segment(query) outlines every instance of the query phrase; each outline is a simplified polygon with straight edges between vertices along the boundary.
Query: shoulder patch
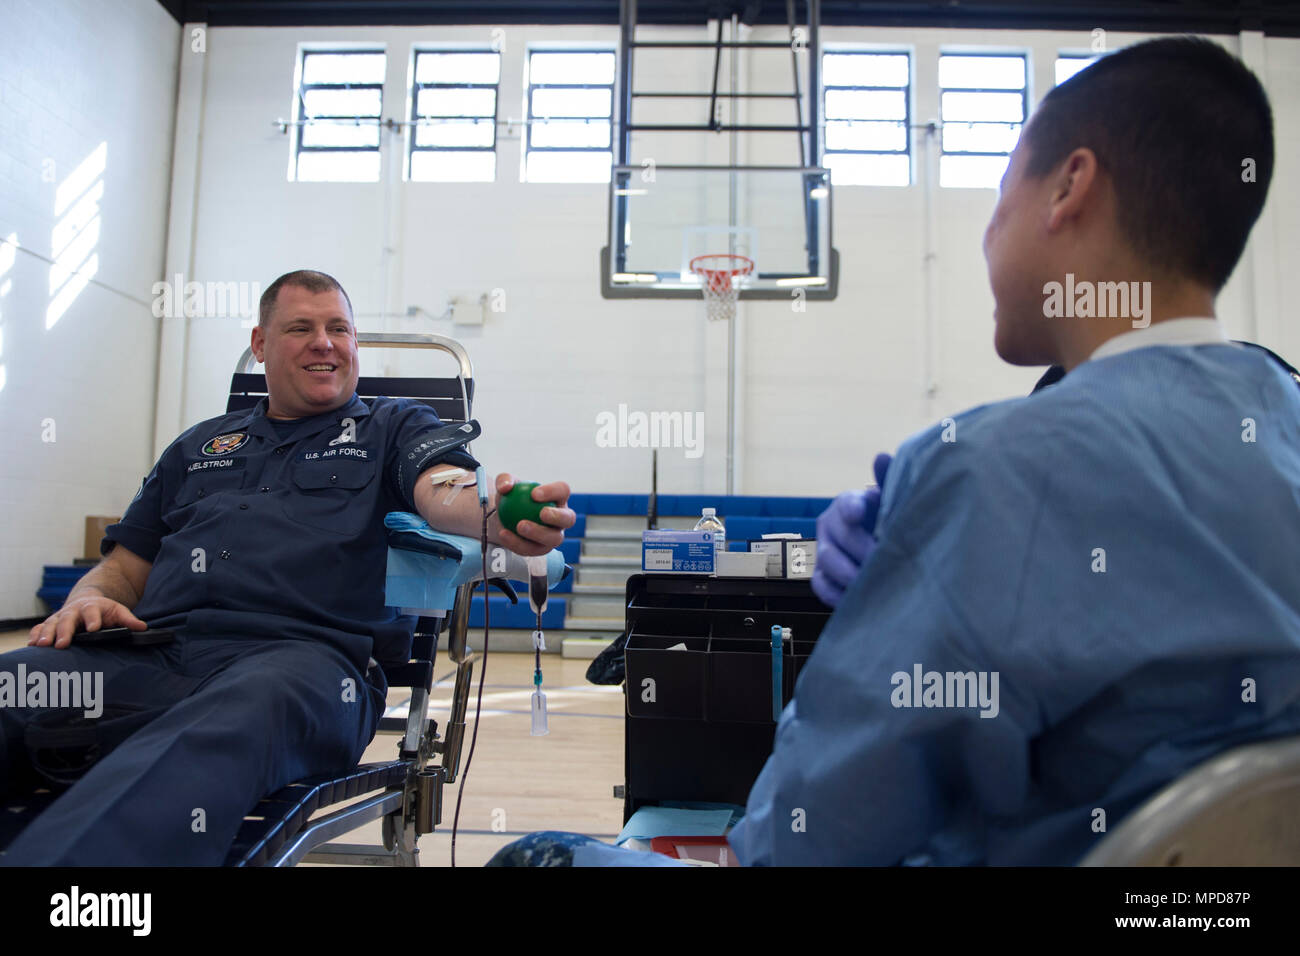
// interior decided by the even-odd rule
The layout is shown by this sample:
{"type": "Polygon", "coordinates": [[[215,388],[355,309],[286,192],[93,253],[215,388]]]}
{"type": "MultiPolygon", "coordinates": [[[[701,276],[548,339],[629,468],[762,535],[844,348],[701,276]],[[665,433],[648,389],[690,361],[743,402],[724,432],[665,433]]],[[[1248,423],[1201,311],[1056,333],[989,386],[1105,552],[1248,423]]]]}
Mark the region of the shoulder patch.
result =
{"type": "Polygon", "coordinates": [[[209,440],[201,449],[204,455],[215,456],[228,454],[243,446],[247,441],[249,436],[248,432],[235,432],[216,436],[209,440]]]}

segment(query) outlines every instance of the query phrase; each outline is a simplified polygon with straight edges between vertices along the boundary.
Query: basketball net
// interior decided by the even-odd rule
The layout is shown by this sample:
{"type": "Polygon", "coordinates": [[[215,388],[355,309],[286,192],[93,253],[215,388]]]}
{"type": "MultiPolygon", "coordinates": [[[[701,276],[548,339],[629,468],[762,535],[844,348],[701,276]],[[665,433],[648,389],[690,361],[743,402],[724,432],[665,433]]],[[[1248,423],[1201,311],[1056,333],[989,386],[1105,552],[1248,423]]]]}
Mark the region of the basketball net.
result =
{"type": "Polygon", "coordinates": [[[734,254],[710,254],[696,257],[690,261],[690,270],[701,278],[703,295],[709,320],[725,320],[734,318],[739,290],[738,279],[753,273],[755,263],[745,256],[734,254]]]}

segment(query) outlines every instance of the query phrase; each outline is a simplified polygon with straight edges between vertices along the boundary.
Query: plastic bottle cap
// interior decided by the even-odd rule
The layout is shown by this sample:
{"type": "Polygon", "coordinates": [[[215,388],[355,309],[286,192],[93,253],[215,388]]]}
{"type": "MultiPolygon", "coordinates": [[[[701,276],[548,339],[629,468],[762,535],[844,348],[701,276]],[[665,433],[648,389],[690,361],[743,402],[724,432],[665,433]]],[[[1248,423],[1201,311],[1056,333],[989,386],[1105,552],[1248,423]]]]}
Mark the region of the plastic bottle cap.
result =
{"type": "Polygon", "coordinates": [[[716,515],[716,509],[712,507],[705,507],[702,512],[702,516],[712,516],[716,515]]]}

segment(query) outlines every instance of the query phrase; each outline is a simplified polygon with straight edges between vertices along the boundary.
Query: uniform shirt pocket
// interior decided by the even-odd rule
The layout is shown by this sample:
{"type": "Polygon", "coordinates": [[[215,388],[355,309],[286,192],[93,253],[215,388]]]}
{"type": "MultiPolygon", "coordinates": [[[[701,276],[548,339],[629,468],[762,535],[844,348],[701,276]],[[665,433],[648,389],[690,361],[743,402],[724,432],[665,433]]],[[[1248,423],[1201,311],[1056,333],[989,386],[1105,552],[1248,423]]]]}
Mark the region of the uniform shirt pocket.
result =
{"type": "Polygon", "coordinates": [[[179,488],[172,503],[173,509],[179,509],[194,505],[202,505],[210,502],[223,493],[236,492],[241,489],[244,477],[243,461],[239,461],[237,466],[219,469],[197,470],[185,473],[181,479],[179,488]]]}
{"type": "Polygon", "coordinates": [[[373,460],[340,459],[301,461],[294,464],[292,474],[293,489],[282,504],[286,514],[294,521],[312,528],[353,537],[362,531],[373,517],[373,496],[370,490],[374,483],[376,464],[373,460]]]}

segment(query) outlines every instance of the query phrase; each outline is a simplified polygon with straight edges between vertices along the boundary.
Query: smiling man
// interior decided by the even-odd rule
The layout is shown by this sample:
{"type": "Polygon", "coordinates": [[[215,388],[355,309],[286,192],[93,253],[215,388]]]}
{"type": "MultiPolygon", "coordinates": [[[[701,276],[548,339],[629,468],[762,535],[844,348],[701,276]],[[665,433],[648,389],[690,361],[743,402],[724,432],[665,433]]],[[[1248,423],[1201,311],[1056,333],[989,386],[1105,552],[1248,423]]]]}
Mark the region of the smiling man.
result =
{"type": "MultiPolygon", "coordinates": [[[[358,351],[350,301],[337,281],[321,272],[299,271],[280,277],[266,289],[250,347],[265,367],[268,396],[253,409],[210,419],[186,431],[164,452],[119,523],[107,528],[101,563],[83,578],[61,609],[33,630],[29,648],[0,656],[0,671],[103,671],[107,706],[137,712],[143,725],[81,778],[15,840],[0,862],[10,865],[220,864],[245,813],[263,796],[299,778],[351,768],[375,733],[387,689],[377,661],[407,661],[414,621],[384,606],[386,539],[383,516],[393,510],[417,511],[440,531],[479,537],[483,518],[476,493],[450,495],[447,482],[479,467],[460,447],[465,434],[445,427],[428,407],[408,399],[358,399],[358,351]],[[176,642],[155,647],[111,649],[70,644],[74,632],[116,626],[143,628],[176,628],[176,642]]],[[[490,518],[488,540],[528,556],[556,548],[574,519],[564,481],[536,487],[533,499],[559,502],[540,513],[545,525],[522,521],[515,535],[490,518]]],[[[2,708],[0,714],[0,789],[19,790],[34,783],[23,736],[37,709],[2,708]]],[[[493,483],[497,496],[513,487],[511,475],[499,474],[493,483]]]]}

